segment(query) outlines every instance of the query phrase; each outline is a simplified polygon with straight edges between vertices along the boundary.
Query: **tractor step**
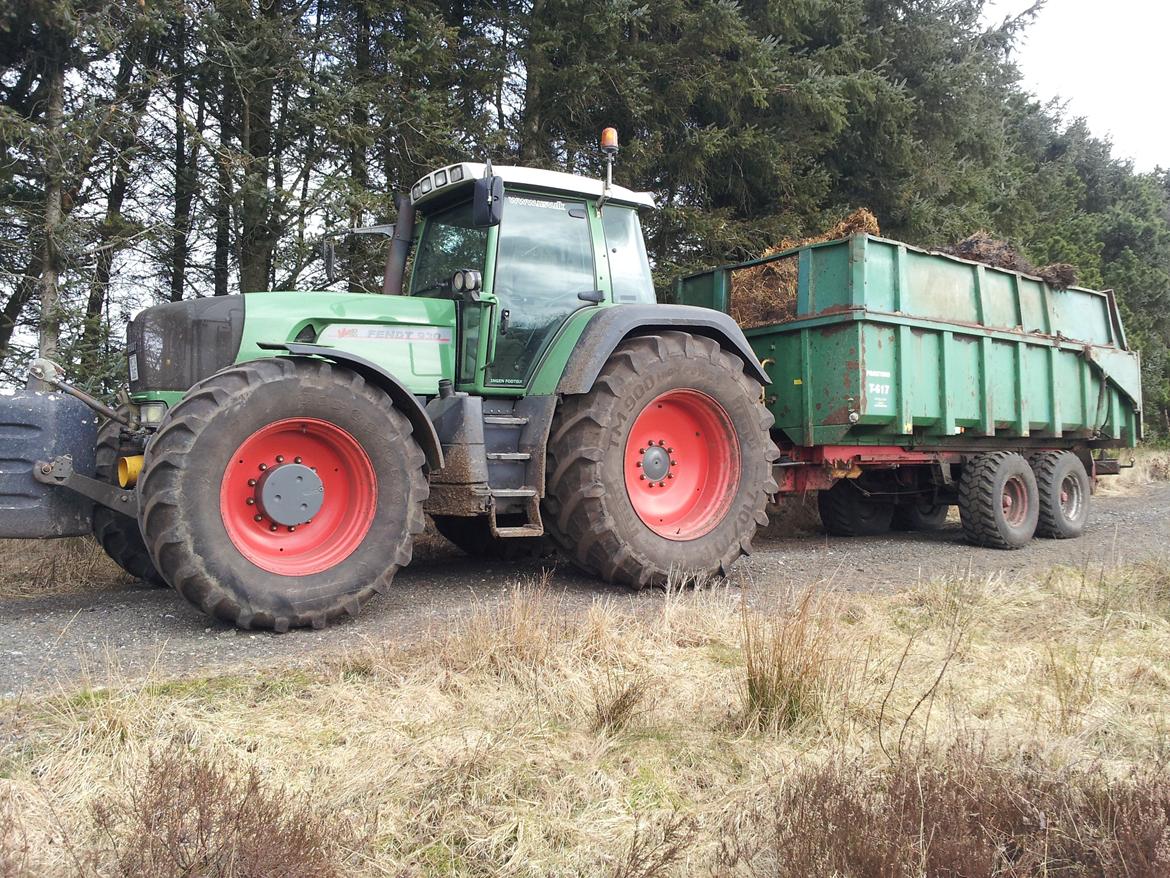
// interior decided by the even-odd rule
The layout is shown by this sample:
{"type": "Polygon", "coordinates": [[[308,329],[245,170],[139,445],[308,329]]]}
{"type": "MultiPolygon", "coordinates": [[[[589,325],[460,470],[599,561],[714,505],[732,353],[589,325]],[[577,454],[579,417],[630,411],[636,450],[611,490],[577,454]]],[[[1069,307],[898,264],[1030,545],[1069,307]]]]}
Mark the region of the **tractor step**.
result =
{"type": "Polygon", "coordinates": [[[530,422],[527,416],[496,415],[488,414],[483,416],[483,423],[491,425],[514,426],[522,426],[530,422]]]}
{"type": "Polygon", "coordinates": [[[490,452],[486,454],[487,460],[516,461],[528,461],[531,457],[529,452],[490,452]]]}
{"type": "Polygon", "coordinates": [[[489,494],[495,498],[522,498],[537,497],[538,493],[535,488],[527,487],[512,489],[492,489],[489,494]]]}
{"type": "Polygon", "coordinates": [[[508,527],[496,527],[494,531],[494,535],[501,538],[510,538],[539,537],[544,535],[544,528],[540,525],[524,525],[526,526],[508,527]]]}

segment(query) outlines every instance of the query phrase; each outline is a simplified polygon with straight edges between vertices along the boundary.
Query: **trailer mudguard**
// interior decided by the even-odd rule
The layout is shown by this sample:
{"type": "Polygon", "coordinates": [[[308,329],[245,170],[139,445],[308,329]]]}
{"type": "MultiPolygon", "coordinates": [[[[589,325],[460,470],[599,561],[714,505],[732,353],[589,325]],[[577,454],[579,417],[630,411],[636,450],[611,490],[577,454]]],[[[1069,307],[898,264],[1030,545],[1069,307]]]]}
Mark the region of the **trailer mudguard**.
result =
{"type": "Polygon", "coordinates": [[[444,462],[441,444],[434,426],[419,401],[399,379],[379,366],[364,358],[344,351],[324,346],[302,343],[288,342],[284,343],[257,343],[261,349],[276,351],[283,350],[294,356],[307,357],[319,357],[349,368],[385,392],[408,419],[413,429],[413,434],[424,452],[428,466],[433,472],[442,468],[444,462]]]}
{"type": "Polygon", "coordinates": [[[580,394],[588,392],[615,348],[627,337],[650,334],[660,330],[676,330],[711,338],[743,360],[745,372],[765,385],[771,383],[759,363],[739,326],[727,314],[706,308],[678,305],[639,305],[630,304],[601,309],[586,326],[557,385],[557,394],[580,394]]]}

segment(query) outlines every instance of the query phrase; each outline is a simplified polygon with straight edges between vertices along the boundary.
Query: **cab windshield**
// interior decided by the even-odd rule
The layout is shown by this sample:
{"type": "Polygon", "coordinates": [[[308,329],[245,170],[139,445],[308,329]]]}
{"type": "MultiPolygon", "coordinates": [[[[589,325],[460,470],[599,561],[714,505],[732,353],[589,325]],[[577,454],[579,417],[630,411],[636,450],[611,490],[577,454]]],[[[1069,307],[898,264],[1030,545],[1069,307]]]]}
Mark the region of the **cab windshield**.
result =
{"type": "Polygon", "coordinates": [[[427,218],[421,240],[415,254],[410,291],[412,295],[424,295],[438,293],[457,270],[469,268],[483,272],[487,246],[488,230],[472,226],[472,207],[469,201],[439,212],[427,218]]]}

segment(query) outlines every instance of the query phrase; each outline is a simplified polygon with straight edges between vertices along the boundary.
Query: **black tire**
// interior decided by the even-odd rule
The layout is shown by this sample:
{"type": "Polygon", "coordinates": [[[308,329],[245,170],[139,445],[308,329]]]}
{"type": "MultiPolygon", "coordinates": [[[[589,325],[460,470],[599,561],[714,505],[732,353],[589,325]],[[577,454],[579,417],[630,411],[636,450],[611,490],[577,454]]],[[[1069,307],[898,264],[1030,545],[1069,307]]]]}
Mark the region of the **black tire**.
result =
{"type": "Polygon", "coordinates": [[[924,498],[915,498],[898,504],[894,508],[891,525],[893,529],[901,531],[937,531],[945,526],[949,509],[949,505],[933,503],[924,498]]]}
{"type": "MultiPolygon", "coordinates": [[[[95,504],[92,516],[92,533],[107,555],[121,568],[132,576],[155,587],[166,588],[168,584],[155,567],[151,559],[136,518],[121,514],[100,504],[95,504]]],[[[117,485],[117,463],[120,447],[121,425],[113,421],[108,421],[99,429],[95,451],[95,479],[117,485]]]]}
{"type": "Polygon", "coordinates": [[[965,537],[976,545],[1004,549],[1018,549],[1026,545],[1035,533],[1039,516],[1039,499],[1035,475],[1027,461],[1018,453],[1002,451],[973,456],[964,463],[960,482],[959,503],[960,516],[965,537]]]}
{"type": "MultiPolygon", "coordinates": [[[[186,599],[208,614],[246,628],[320,627],[343,614],[356,615],[372,594],[385,591],[398,568],[410,562],[414,535],[424,529],[423,502],[428,493],[423,452],[412,437],[410,424],[384,393],[352,372],[319,360],[282,357],[247,362],[224,370],[194,386],[169,413],[148,448],[139,487],[142,530],[156,566],[186,599]],[[322,430],[332,430],[367,456],[377,484],[365,503],[370,518],[368,529],[357,531],[355,547],[329,567],[294,575],[266,570],[249,560],[229,535],[221,511],[220,495],[227,471],[246,442],[285,419],[314,419],[322,430]]],[[[357,503],[322,510],[351,509],[357,503]]],[[[326,505],[331,491],[321,488],[326,505]]]]}
{"type": "Polygon", "coordinates": [[[1042,537],[1058,539],[1076,538],[1083,534],[1088,519],[1091,491],[1090,479],[1081,460],[1071,452],[1047,452],[1032,457],[1031,463],[1036,479],[1039,497],[1039,516],[1036,534],[1042,537]]]}
{"type": "MultiPolygon", "coordinates": [[[[517,561],[539,558],[550,554],[555,550],[545,537],[527,537],[497,538],[492,535],[487,517],[431,516],[440,534],[470,557],[490,560],[517,561]]],[[[501,519],[500,524],[506,527],[510,522],[501,519]]]]}
{"type": "Polygon", "coordinates": [[[772,475],[772,462],[779,454],[768,433],[773,417],[759,401],[761,384],[744,373],[742,360],[722,350],[714,340],[670,331],[624,340],[611,355],[589,393],[567,397],[556,413],[548,449],[547,490],[544,515],[547,532],[576,566],[603,579],[636,587],[665,584],[671,576],[725,575],[739,555],[749,553],[756,528],[767,523],[765,506],[777,487],[772,475]],[[719,409],[729,429],[718,439],[739,451],[737,480],[719,495],[720,508],[711,511],[709,529],[686,538],[666,538],[640,518],[625,484],[627,443],[636,420],[662,395],[678,391],[719,409]]]}
{"type": "Polygon", "coordinates": [[[889,531],[894,511],[894,503],[867,497],[852,480],[841,479],[827,490],[819,491],[817,497],[822,524],[830,535],[848,537],[873,536],[889,531]]]}

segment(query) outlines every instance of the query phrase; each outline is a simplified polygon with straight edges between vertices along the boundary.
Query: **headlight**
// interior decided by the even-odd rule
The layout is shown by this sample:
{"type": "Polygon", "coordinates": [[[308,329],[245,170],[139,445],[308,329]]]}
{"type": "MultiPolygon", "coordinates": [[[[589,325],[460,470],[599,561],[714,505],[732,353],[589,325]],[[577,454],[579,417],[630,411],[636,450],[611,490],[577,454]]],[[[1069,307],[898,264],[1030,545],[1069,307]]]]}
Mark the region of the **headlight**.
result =
{"type": "Polygon", "coordinates": [[[152,401],[138,404],[138,414],[140,423],[144,425],[155,426],[161,423],[167,412],[167,404],[161,401],[152,401]]]}

